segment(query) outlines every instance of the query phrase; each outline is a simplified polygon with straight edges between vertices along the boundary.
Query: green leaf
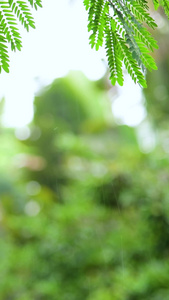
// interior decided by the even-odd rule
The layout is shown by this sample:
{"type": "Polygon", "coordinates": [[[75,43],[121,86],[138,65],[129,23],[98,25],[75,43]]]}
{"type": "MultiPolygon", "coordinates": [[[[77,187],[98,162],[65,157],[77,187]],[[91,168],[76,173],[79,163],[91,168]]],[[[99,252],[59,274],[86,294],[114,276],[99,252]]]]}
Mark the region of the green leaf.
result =
{"type": "Polygon", "coordinates": [[[157,0],[153,0],[155,10],[157,10],[159,6],[159,1],[157,0]]]}
{"type": "Polygon", "coordinates": [[[22,47],[21,34],[20,36],[18,25],[18,20],[28,32],[30,27],[35,28],[35,24],[30,10],[29,5],[36,9],[37,6],[42,7],[42,0],[28,0],[24,1],[12,0],[7,1],[0,1],[0,23],[1,27],[0,32],[0,74],[2,69],[6,72],[9,72],[9,63],[8,65],[9,60],[7,43],[10,44],[12,51],[18,50],[20,51],[22,47]]]}
{"type": "Polygon", "coordinates": [[[9,73],[9,65],[7,63],[3,63],[2,65],[2,69],[3,68],[5,72],[9,73]]]}
{"type": "MultiPolygon", "coordinates": [[[[85,7],[88,12],[88,29],[91,33],[89,38],[89,42],[92,48],[99,49],[99,47],[104,46],[106,50],[107,59],[110,72],[110,80],[113,85],[117,83],[121,85],[123,84],[122,64],[126,67],[127,71],[135,83],[137,83],[143,87],[146,87],[146,78],[145,80],[146,69],[150,70],[157,70],[157,67],[151,52],[158,48],[157,42],[150,33],[147,27],[149,27],[154,30],[157,26],[157,24],[151,16],[149,10],[149,6],[147,0],[84,0],[83,2],[85,7]]],[[[164,9],[166,14],[169,16],[169,0],[161,0],[161,3],[157,0],[153,0],[155,9],[159,8],[159,3],[164,9]]]]}

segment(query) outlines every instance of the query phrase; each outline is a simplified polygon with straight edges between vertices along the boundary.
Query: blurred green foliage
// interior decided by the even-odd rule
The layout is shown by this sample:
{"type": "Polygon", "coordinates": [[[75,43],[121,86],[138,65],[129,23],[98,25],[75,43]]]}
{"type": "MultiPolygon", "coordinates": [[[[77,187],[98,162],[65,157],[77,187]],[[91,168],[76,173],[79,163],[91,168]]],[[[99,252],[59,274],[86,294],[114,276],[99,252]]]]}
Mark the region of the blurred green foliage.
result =
{"type": "Polygon", "coordinates": [[[147,73],[147,83],[148,87],[144,91],[146,98],[146,107],[152,122],[153,122],[155,128],[165,129],[164,130],[168,129],[168,120],[169,108],[168,104],[169,96],[169,86],[168,82],[169,66],[169,54],[168,56],[169,41],[168,20],[166,20],[161,11],[161,14],[158,21],[160,25],[160,28],[155,34],[156,39],[158,40],[159,48],[156,53],[156,57],[158,68],[158,72],[147,73]]]}
{"type": "Polygon", "coordinates": [[[157,147],[153,152],[145,154],[139,151],[135,129],[117,125],[113,121],[109,100],[103,89],[99,89],[97,83],[91,82],[79,73],[72,73],[67,78],[58,79],[39,93],[34,100],[35,112],[33,121],[30,125],[30,136],[23,142],[17,141],[14,137],[13,132],[3,128],[0,137],[0,141],[6,148],[1,148],[1,153],[5,159],[6,165],[0,177],[0,234],[1,238],[0,247],[0,298],[4,300],[118,300],[156,300],[169,299],[169,177],[168,173],[169,161],[168,155],[161,147],[157,147]]]}

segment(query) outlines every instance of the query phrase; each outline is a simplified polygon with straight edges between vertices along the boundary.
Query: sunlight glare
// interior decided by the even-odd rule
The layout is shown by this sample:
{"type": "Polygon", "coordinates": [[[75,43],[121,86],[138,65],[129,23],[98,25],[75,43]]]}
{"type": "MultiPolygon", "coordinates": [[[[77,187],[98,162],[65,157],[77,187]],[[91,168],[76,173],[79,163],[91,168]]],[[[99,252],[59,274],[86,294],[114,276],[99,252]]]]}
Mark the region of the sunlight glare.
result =
{"type": "Polygon", "coordinates": [[[56,78],[65,76],[71,70],[80,70],[90,79],[95,80],[100,79],[105,73],[106,69],[102,61],[103,56],[103,52],[97,52],[90,47],[88,39],[89,35],[87,28],[87,14],[81,1],[75,1],[72,5],[68,4],[68,0],[57,1],[49,0],[43,4],[43,8],[34,13],[36,25],[36,30],[31,30],[28,34],[22,27],[21,32],[23,43],[23,47],[21,52],[11,53],[10,58],[10,74],[2,73],[0,79],[1,90],[0,93],[0,99],[5,96],[5,109],[3,119],[3,124],[8,127],[22,127],[26,125],[32,120],[33,114],[33,100],[37,90],[36,77],[45,85],[50,83],[56,78]]]}
{"type": "Polygon", "coordinates": [[[112,110],[115,117],[116,122],[120,124],[125,124],[129,126],[134,127],[138,125],[143,121],[146,116],[146,111],[143,105],[143,97],[141,88],[133,82],[131,78],[128,77],[130,76],[126,76],[125,80],[124,85],[123,87],[118,87],[118,94],[115,100],[112,101],[112,110]]]}

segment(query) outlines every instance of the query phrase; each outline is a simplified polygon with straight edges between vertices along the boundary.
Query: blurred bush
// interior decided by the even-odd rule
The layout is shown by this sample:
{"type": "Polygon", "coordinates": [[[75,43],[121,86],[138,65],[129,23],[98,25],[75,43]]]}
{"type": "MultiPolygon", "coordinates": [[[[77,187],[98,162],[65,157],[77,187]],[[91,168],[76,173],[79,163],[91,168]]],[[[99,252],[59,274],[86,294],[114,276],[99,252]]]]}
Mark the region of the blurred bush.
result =
{"type": "Polygon", "coordinates": [[[30,136],[23,143],[14,139],[12,131],[7,133],[4,128],[0,139],[11,139],[15,164],[10,163],[11,151],[4,153],[9,166],[4,172],[5,179],[0,180],[1,213],[0,274],[0,298],[4,300],[49,300],[125,300],[154,300],[169,299],[169,192],[168,175],[169,159],[160,147],[148,154],[141,153],[138,146],[135,130],[126,126],[118,126],[113,122],[109,100],[104,91],[99,89],[98,83],[90,82],[79,73],[54,81],[35,97],[35,112],[33,121],[30,125],[30,136]]]}

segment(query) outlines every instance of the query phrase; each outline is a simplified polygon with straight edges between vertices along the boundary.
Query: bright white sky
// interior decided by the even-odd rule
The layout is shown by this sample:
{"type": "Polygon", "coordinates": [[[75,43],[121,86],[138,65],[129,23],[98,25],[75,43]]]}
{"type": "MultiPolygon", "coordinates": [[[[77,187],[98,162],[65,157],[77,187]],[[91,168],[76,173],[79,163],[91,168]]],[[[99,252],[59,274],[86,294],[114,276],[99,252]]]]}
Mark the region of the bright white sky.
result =
{"type": "MultiPolygon", "coordinates": [[[[31,121],[33,114],[33,100],[35,92],[42,86],[51,82],[56,78],[66,75],[71,70],[81,70],[90,79],[96,80],[103,76],[106,70],[105,65],[101,58],[104,58],[104,51],[97,52],[91,49],[88,42],[87,21],[87,13],[83,7],[82,0],[74,1],[73,5],[69,5],[69,0],[43,0],[43,8],[38,10],[35,14],[36,30],[31,29],[28,34],[23,28],[20,33],[23,37],[23,47],[21,52],[11,53],[10,58],[10,74],[0,74],[0,99],[4,96],[6,101],[5,110],[3,121],[4,125],[11,127],[23,127],[31,121]]],[[[124,123],[133,126],[139,124],[145,116],[145,112],[141,104],[141,92],[139,87],[134,84],[129,80],[125,87],[120,89],[120,97],[119,102],[115,102],[113,106],[113,110],[119,120],[123,120],[124,123]]]]}

